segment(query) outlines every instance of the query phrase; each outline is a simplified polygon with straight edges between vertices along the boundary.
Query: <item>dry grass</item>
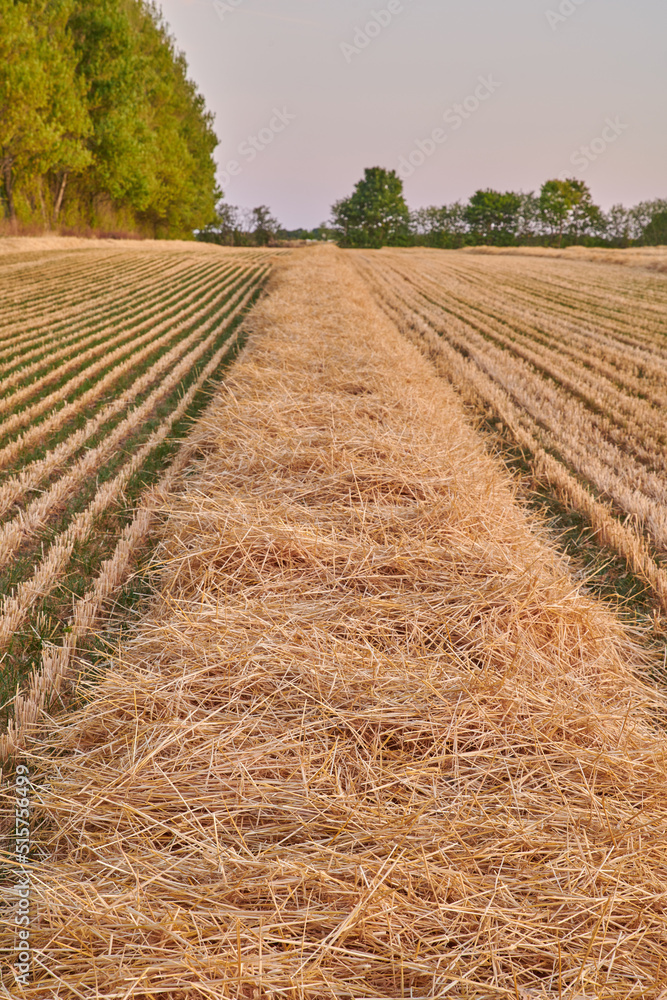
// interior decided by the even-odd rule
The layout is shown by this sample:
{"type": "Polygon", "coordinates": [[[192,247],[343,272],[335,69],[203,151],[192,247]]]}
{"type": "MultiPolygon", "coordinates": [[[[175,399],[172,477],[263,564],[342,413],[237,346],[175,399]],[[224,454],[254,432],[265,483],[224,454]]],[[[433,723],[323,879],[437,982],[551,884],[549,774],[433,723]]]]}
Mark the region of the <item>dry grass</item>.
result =
{"type": "Polygon", "coordinates": [[[590,262],[585,254],[555,253],[475,256],[471,254],[394,250],[372,255],[360,253],[353,257],[381,306],[408,336],[420,347],[482,419],[502,430],[527,457],[534,479],[579,512],[590,523],[602,543],[611,547],[653,592],[654,604],[667,613],[667,455],[664,413],[667,402],[667,288],[664,277],[637,269],[616,270],[590,262]]]}
{"type": "Polygon", "coordinates": [[[275,251],[236,252],[191,243],[171,244],[44,238],[0,241],[2,268],[0,276],[0,482],[0,705],[2,724],[13,721],[7,740],[0,736],[0,762],[26,724],[47,696],[41,646],[65,637],[68,650],[77,631],[75,606],[96,591],[96,575],[112,562],[114,572],[98,579],[107,603],[123,591],[148,540],[149,517],[144,531],[129,529],[133,508],[174,457],[191,416],[200,412],[235,348],[235,328],[263,288],[275,251]],[[132,540],[136,552],[113,562],[117,543],[125,550],[132,540]],[[17,685],[28,689],[16,700],[17,685]],[[32,696],[35,683],[40,687],[39,699],[32,696]],[[39,672],[28,684],[33,665],[39,672]]]}
{"type": "Polygon", "coordinates": [[[637,247],[623,249],[593,248],[578,246],[573,246],[562,249],[537,247],[502,248],[492,247],[472,247],[464,249],[464,253],[503,254],[518,256],[536,256],[546,258],[558,258],[574,261],[588,261],[597,263],[614,264],[633,268],[637,267],[667,273],[667,246],[637,247]]]}
{"type": "Polygon", "coordinates": [[[173,500],[163,542],[161,589],[132,641],[123,645],[87,708],[53,722],[50,737],[32,742],[43,860],[33,864],[35,982],[21,994],[28,998],[332,998],[447,997],[656,998],[667,988],[667,765],[667,740],[655,720],[664,703],[638,679],[648,660],[607,610],[578,593],[566,566],[514,501],[510,481],[470,429],[454,394],[378,310],[341,252],[329,249],[294,256],[255,315],[252,342],[199,431],[205,455],[182,498],[173,500]]]}

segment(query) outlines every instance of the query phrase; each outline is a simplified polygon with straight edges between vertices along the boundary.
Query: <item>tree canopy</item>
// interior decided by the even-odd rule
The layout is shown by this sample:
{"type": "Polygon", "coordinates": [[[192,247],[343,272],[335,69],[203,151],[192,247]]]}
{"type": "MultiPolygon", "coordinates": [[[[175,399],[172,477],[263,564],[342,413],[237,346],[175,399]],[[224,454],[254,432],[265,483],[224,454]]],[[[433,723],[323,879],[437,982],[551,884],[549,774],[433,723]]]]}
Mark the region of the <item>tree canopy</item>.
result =
{"type": "Polygon", "coordinates": [[[596,204],[586,183],[578,178],[550,179],[544,183],[539,192],[504,192],[488,188],[477,190],[466,203],[457,201],[449,205],[424,207],[409,213],[403,197],[402,182],[393,172],[376,167],[365,171],[364,179],[358,183],[352,196],[332,205],[333,234],[343,247],[378,247],[384,245],[422,245],[445,248],[455,248],[471,245],[513,246],[524,245],[566,246],[574,244],[621,247],[634,245],[667,244],[667,200],[644,201],[631,209],[617,203],[606,213],[596,204]]]}
{"type": "Polygon", "coordinates": [[[648,245],[658,245],[667,246],[667,210],[662,210],[655,213],[645,228],[644,233],[644,243],[648,245]]]}
{"type": "Polygon", "coordinates": [[[221,201],[217,206],[215,220],[195,234],[199,241],[231,246],[265,246],[273,244],[282,231],[280,224],[267,205],[261,205],[251,209],[243,209],[221,201]]]}
{"type": "Polygon", "coordinates": [[[185,236],[214,218],[216,195],[214,152],[217,140],[203,99],[188,76],[184,57],[176,49],[156,8],[143,0],[0,0],[0,186],[6,219],[52,226],[121,228],[157,236],[185,236]]]}
{"type": "Polygon", "coordinates": [[[365,170],[363,179],[358,182],[352,195],[335,203],[332,209],[332,224],[341,246],[378,248],[387,245],[403,245],[409,241],[409,211],[403,195],[403,183],[395,171],[374,167],[365,170]]]}
{"type": "Polygon", "coordinates": [[[519,219],[522,202],[521,196],[513,192],[502,193],[491,189],[477,191],[471,198],[465,210],[465,217],[472,232],[488,244],[504,244],[511,243],[519,228],[519,219]]]}

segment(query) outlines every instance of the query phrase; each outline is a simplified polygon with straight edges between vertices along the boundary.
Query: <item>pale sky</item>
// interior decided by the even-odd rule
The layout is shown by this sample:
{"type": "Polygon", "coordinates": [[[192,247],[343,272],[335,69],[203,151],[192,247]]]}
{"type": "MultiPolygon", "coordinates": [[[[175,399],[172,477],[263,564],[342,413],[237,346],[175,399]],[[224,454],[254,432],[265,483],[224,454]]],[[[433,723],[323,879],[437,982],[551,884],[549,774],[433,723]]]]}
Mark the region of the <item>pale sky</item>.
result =
{"type": "Polygon", "coordinates": [[[478,187],[537,191],[544,180],[561,175],[584,178],[601,207],[667,196],[667,0],[335,0],[160,0],[164,15],[188,61],[190,73],[215,115],[219,176],[227,202],[245,207],[268,204],[285,228],[314,227],[327,219],[333,201],[350,193],[365,167],[376,166],[403,170],[407,203],[413,208],[467,199],[478,187]]]}

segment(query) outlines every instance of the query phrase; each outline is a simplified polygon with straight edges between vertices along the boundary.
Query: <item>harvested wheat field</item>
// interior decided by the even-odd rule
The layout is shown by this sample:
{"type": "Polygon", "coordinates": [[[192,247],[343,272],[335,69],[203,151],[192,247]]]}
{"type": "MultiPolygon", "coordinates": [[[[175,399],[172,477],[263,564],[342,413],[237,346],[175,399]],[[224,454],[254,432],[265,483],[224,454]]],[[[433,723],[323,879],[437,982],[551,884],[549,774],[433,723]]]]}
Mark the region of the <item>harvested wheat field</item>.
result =
{"type": "Polygon", "coordinates": [[[86,240],[57,238],[0,240],[0,582],[1,730],[10,729],[0,740],[0,763],[19,742],[24,729],[58,691],[72,651],[97,629],[133,575],[145,552],[162,494],[169,491],[194,454],[186,434],[241,344],[238,325],[263,288],[276,251],[228,251],[200,244],[86,240]]]}
{"type": "MultiPolygon", "coordinates": [[[[579,592],[566,564],[514,497],[512,480],[469,425],[454,391],[376,306],[351,254],[325,249],[295,253],[276,264],[269,295],[253,310],[249,343],[197,430],[200,457],[182,492],[169,498],[155,598],[82,709],[54,718],[26,753],[35,784],[34,829],[40,855],[32,865],[33,982],[17,994],[27,998],[351,998],[656,998],[667,996],[667,739],[664,732],[664,698],[642,681],[650,660],[607,608],[579,592]]],[[[6,887],[5,929],[18,904],[6,887]]]]}
{"type": "Polygon", "coordinates": [[[546,249],[446,253],[430,250],[359,253],[353,258],[379,305],[409,338],[432,360],[438,372],[453,385],[475,415],[503,432],[504,440],[520,450],[534,480],[584,518],[600,543],[618,555],[648,590],[658,612],[667,613],[667,279],[667,248],[644,248],[628,251],[592,251],[579,247],[560,252],[546,249]]]}

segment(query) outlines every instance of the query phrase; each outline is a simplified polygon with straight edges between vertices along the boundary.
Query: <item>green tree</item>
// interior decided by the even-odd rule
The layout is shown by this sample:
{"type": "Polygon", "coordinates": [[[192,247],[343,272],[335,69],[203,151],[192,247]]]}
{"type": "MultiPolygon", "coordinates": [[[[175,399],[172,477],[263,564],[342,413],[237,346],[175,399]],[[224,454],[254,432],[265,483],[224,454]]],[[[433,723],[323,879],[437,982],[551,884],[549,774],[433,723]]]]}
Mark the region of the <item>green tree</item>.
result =
{"type": "Polygon", "coordinates": [[[613,246],[626,247],[630,244],[631,237],[632,221],[630,213],[622,204],[614,204],[603,218],[604,228],[604,236],[613,246]]]}
{"type": "Polygon", "coordinates": [[[403,183],[396,173],[379,167],[365,169],[363,179],[358,182],[352,195],[335,203],[332,207],[332,225],[341,246],[379,248],[385,245],[403,245],[409,242],[409,211],[403,196],[403,183]]]}
{"type": "Polygon", "coordinates": [[[562,180],[549,180],[543,185],[540,195],[540,215],[547,227],[552,240],[558,237],[558,246],[562,246],[563,234],[569,232],[576,242],[589,228],[598,226],[601,217],[599,208],[593,203],[590,191],[584,181],[573,178],[562,180]]]}
{"type": "Polygon", "coordinates": [[[477,191],[471,198],[465,210],[465,215],[475,243],[482,242],[493,245],[511,245],[515,240],[518,228],[522,201],[521,195],[511,192],[502,193],[489,188],[477,191]]]}
{"type": "Polygon", "coordinates": [[[242,229],[238,208],[222,201],[217,204],[214,220],[204,227],[200,228],[196,234],[197,240],[226,246],[243,245],[247,242],[239,239],[242,229]]]}
{"type": "MultiPolygon", "coordinates": [[[[90,162],[91,158],[84,141],[90,130],[84,91],[76,72],[76,58],[66,23],[73,7],[69,0],[32,0],[28,3],[17,0],[0,0],[2,31],[0,35],[0,162],[3,198],[6,214],[12,221],[16,219],[16,190],[28,190],[33,179],[52,174],[57,186],[53,196],[54,216],[58,214],[67,177],[72,172],[82,171],[90,162]]],[[[44,216],[43,192],[40,184],[39,190],[44,216]]]]}
{"type": "Polygon", "coordinates": [[[656,214],[663,212],[667,212],[667,199],[656,199],[641,202],[634,206],[629,211],[631,238],[641,243],[644,243],[644,235],[647,228],[656,214]]]}
{"type": "Polygon", "coordinates": [[[458,248],[468,243],[468,225],[465,214],[466,208],[460,201],[440,207],[432,206],[417,210],[410,215],[410,226],[413,237],[417,243],[435,247],[451,249],[458,248]]]}
{"type": "Polygon", "coordinates": [[[645,228],[643,235],[643,243],[646,245],[656,245],[667,246],[667,210],[655,213],[651,220],[645,228]]]}
{"type": "Polygon", "coordinates": [[[204,101],[189,77],[184,57],[176,49],[156,8],[144,0],[0,0],[0,193],[6,216],[13,221],[32,221],[39,209],[44,224],[55,224],[62,216],[68,225],[95,226],[111,223],[161,236],[186,236],[215,218],[216,186],[213,153],[217,140],[204,101]]]}
{"type": "Polygon", "coordinates": [[[193,83],[188,79],[185,58],[177,52],[156,9],[138,0],[77,0],[70,24],[75,40],[81,75],[85,80],[93,129],[90,144],[93,162],[79,191],[92,217],[101,196],[120,209],[126,209],[139,226],[157,236],[184,236],[215,219],[216,190],[213,151],[217,142],[212,125],[212,119],[193,83]]]}
{"type": "Polygon", "coordinates": [[[217,204],[216,220],[197,232],[197,240],[231,246],[264,246],[273,243],[282,228],[267,206],[263,205],[250,210],[237,208],[222,201],[217,204]]]}
{"type": "Polygon", "coordinates": [[[263,246],[273,242],[280,228],[280,223],[271,214],[270,210],[267,206],[263,205],[257,207],[252,210],[252,214],[254,226],[253,231],[254,241],[256,245],[263,246]]]}

